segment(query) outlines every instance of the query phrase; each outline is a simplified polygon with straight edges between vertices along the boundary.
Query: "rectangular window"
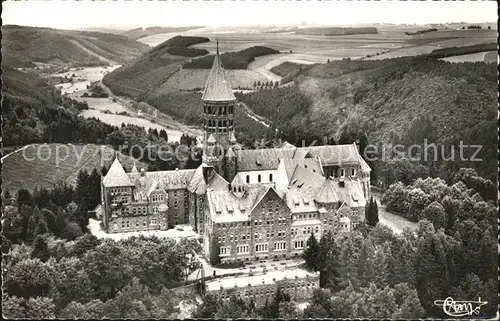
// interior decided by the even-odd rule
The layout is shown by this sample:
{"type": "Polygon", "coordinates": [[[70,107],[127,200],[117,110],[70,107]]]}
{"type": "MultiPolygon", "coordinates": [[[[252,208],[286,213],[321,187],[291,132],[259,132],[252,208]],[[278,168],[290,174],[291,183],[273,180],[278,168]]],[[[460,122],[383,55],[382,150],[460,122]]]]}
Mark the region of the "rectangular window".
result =
{"type": "Polygon", "coordinates": [[[232,249],[228,246],[224,247],[220,247],[219,255],[222,256],[229,256],[230,254],[230,250],[232,249]]]}
{"type": "Polygon", "coordinates": [[[256,244],[255,247],[255,251],[259,253],[264,252],[268,252],[268,244],[266,243],[262,243],[260,244],[256,244]]]}

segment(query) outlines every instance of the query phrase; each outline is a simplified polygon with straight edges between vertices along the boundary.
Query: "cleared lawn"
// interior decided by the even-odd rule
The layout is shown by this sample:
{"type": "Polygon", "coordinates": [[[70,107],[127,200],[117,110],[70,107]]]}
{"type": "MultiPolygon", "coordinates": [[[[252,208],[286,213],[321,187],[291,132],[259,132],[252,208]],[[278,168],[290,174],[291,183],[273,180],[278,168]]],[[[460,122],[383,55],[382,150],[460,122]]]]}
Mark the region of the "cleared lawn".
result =
{"type": "MultiPolygon", "coordinates": [[[[17,192],[20,189],[25,189],[32,190],[40,186],[48,188],[60,182],[66,182],[70,184],[74,184],[76,180],[78,172],[83,168],[91,172],[94,168],[101,169],[103,165],[109,166],[113,159],[114,151],[110,146],[102,145],[43,144],[29,146],[25,150],[12,154],[2,160],[3,166],[1,175],[2,179],[2,189],[6,189],[13,193],[17,192]]],[[[120,160],[126,171],[130,171],[134,162],[133,158],[121,154],[120,160]]],[[[146,167],[140,162],[136,162],[138,167],[146,167]]]]}
{"type": "MultiPolygon", "coordinates": [[[[486,55],[490,53],[491,52],[480,52],[478,53],[477,53],[462,55],[450,57],[443,58],[440,60],[457,63],[464,62],[479,62],[483,61],[490,62],[492,61],[487,61],[486,56],[486,55]]],[[[496,55],[496,52],[493,51],[492,53],[496,55]]],[[[496,60],[496,56],[494,61],[493,59],[493,62],[497,61],[496,60]]]]}
{"type": "Polygon", "coordinates": [[[106,114],[101,112],[97,110],[84,110],[80,115],[87,118],[95,117],[103,122],[111,125],[120,127],[122,123],[135,125],[140,127],[144,127],[146,131],[150,128],[159,130],[163,129],[167,131],[168,137],[169,142],[179,141],[181,136],[182,136],[182,132],[176,130],[172,130],[143,118],[112,114],[106,114]]]}

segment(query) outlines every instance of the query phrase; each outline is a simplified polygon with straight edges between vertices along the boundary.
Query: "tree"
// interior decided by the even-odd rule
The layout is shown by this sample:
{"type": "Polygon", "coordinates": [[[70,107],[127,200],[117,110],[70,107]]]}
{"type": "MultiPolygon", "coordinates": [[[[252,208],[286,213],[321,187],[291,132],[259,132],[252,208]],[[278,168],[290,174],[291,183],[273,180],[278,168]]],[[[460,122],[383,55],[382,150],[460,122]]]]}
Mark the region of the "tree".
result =
{"type": "Polygon", "coordinates": [[[33,244],[33,249],[31,255],[32,258],[37,258],[39,259],[43,262],[47,261],[50,257],[50,251],[49,251],[47,243],[44,237],[40,235],[37,235],[33,244]]]}
{"type": "Polygon", "coordinates": [[[308,240],[307,241],[306,246],[302,254],[303,259],[304,258],[306,266],[310,269],[314,271],[319,271],[320,267],[319,254],[319,244],[313,232],[312,232],[308,240]]]}
{"type": "Polygon", "coordinates": [[[340,267],[339,263],[340,255],[340,249],[335,240],[331,231],[326,232],[320,240],[319,249],[319,255],[320,269],[319,267],[320,275],[320,286],[324,288],[338,289],[338,286],[340,274],[340,267]]]}
{"type": "Polygon", "coordinates": [[[20,206],[25,205],[31,206],[33,203],[33,199],[31,194],[28,190],[24,189],[22,189],[18,191],[17,197],[17,201],[18,207],[22,207],[20,206]]]}
{"type": "Polygon", "coordinates": [[[366,207],[366,219],[367,223],[371,226],[376,226],[379,221],[378,214],[378,207],[377,202],[373,200],[373,197],[371,197],[369,202],[366,207]]]}
{"type": "Polygon", "coordinates": [[[244,301],[233,293],[231,293],[228,301],[223,301],[219,303],[219,307],[213,318],[220,319],[229,319],[246,318],[246,307],[244,301]]]}
{"type": "Polygon", "coordinates": [[[446,226],[450,223],[447,222],[447,216],[443,207],[438,201],[434,201],[425,208],[421,213],[420,221],[425,219],[433,223],[433,224],[436,229],[448,227],[446,226]]]}
{"type": "Polygon", "coordinates": [[[417,319],[424,318],[426,315],[425,311],[420,302],[417,291],[413,288],[409,287],[407,283],[401,283],[394,286],[394,295],[396,304],[399,308],[392,316],[393,319],[417,319]]]}

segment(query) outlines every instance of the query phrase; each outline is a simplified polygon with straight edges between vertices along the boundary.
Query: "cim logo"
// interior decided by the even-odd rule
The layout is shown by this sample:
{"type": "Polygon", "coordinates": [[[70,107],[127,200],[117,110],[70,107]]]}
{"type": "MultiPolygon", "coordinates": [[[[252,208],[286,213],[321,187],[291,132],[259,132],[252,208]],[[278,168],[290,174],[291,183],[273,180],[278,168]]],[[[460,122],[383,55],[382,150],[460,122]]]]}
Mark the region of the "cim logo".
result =
{"type": "Polygon", "coordinates": [[[444,300],[435,300],[434,303],[435,305],[443,308],[444,313],[450,316],[455,317],[469,316],[473,315],[478,315],[482,318],[487,318],[487,315],[483,313],[480,316],[480,307],[487,304],[487,301],[481,301],[480,297],[477,301],[455,301],[450,296],[444,300]]]}

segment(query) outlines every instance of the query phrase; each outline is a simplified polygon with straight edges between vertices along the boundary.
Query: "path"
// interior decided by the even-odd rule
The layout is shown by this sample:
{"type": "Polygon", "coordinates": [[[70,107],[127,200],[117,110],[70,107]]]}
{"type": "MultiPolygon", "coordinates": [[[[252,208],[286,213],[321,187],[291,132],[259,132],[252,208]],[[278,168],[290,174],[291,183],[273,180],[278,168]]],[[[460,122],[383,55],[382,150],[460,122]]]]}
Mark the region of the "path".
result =
{"type": "Polygon", "coordinates": [[[34,144],[30,144],[25,146],[24,146],[16,150],[5,155],[1,158],[1,162],[2,161],[8,157],[9,156],[15,153],[17,153],[24,150],[29,147],[33,145],[34,144]]]}
{"type": "Polygon", "coordinates": [[[77,41],[75,40],[70,40],[73,44],[77,46],[81,49],[89,54],[94,56],[101,60],[102,61],[106,62],[110,65],[117,65],[118,63],[112,60],[102,56],[95,52],[87,48],[77,41]]]}
{"type": "Polygon", "coordinates": [[[379,213],[379,222],[384,225],[392,229],[395,234],[401,234],[404,228],[409,228],[413,230],[418,229],[418,223],[409,220],[403,217],[388,211],[385,206],[381,205],[380,198],[380,194],[376,193],[372,193],[375,201],[377,201],[379,213]]]}

